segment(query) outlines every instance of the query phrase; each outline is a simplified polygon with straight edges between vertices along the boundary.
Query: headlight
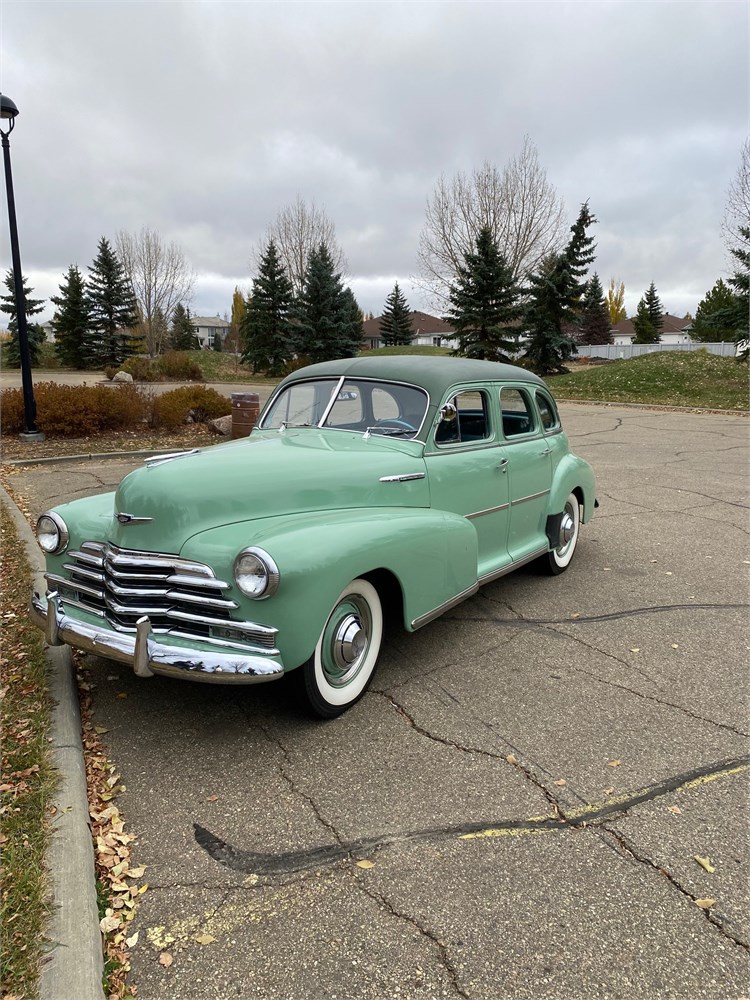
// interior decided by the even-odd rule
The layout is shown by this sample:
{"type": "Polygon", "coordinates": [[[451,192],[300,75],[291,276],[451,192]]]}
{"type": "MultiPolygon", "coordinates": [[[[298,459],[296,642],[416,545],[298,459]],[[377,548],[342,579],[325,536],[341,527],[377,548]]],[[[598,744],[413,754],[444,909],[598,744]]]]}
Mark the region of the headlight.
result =
{"type": "Polygon", "coordinates": [[[269,597],[277,590],[279,582],[279,570],[272,558],[263,549],[251,547],[239,553],[234,562],[234,575],[237,585],[244,594],[253,599],[261,599],[269,597]]]}
{"type": "Polygon", "coordinates": [[[36,535],[38,543],[44,552],[51,554],[56,554],[66,550],[69,540],[69,534],[64,520],[57,514],[49,510],[39,517],[36,524],[36,535]]]}

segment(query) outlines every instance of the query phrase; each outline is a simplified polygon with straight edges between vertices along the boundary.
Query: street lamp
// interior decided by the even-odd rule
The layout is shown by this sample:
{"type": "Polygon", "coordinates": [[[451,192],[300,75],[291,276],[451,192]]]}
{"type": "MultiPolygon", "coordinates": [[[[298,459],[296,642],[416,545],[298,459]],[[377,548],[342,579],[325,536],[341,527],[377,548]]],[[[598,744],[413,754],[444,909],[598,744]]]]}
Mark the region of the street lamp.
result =
{"type": "Polygon", "coordinates": [[[7,131],[0,130],[3,151],[8,207],[13,272],[15,289],[16,311],[24,406],[24,430],[20,436],[27,440],[44,440],[44,434],[37,430],[36,421],[36,406],[34,398],[26,316],[26,310],[19,248],[11,168],[9,135],[15,125],[15,119],[19,112],[14,102],[5,95],[0,94],[0,119],[8,123],[7,131]]]}

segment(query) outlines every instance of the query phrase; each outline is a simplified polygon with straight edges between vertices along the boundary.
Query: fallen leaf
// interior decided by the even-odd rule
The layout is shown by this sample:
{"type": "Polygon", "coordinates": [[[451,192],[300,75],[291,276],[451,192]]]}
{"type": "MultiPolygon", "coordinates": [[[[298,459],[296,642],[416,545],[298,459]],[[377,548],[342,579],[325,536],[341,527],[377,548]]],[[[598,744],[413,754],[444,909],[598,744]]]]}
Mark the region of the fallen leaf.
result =
{"type": "Polygon", "coordinates": [[[125,943],[129,948],[133,948],[137,944],[139,935],[139,931],[137,931],[130,937],[125,939],[125,943]]]}
{"type": "Polygon", "coordinates": [[[212,943],[216,941],[216,938],[210,934],[204,934],[194,937],[194,939],[196,942],[202,945],[207,945],[212,943]]]}
{"type": "Polygon", "coordinates": [[[218,800],[219,796],[215,794],[211,794],[213,795],[208,796],[206,800],[206,801],[210,802],[214,802],[218,800]]]}
{"type": "Polygon", "coordinates": [[[710,898],[701,898],[694,901],[697,906],[703,909],[708,909],[712,908],[715,904],[717,900],[710,898]]]}
{"type": "Polygon", "coordinates": [[[506,756],[506,760],[509,764],[514,765],[517,763],[517,759],[514,754],[509,754],[506,756]]]}
{"type": "Polygon", "coordinates": [[[611,571],[611,567],[604,567],[604,571],[607,572],[611,571]]]}
{"type": "Polygon", "coordinates": [[[106,934],[116,929],[121,923],[121,918],[118,914],[112,913],[100,919],[100,928],[102,933],[106,934]]]}
{"type": "Polygon", "coordinates": [[[357,866],[363,869],[370,869],[374,867],[374,863],[372,861],[365,859],[356,862],[357,866]]]}
{"type": "Polygon", "coordinates": [[[565,786],[567,783],[566,779],[562,778],[554,781],[554,785],[559,786],[565,786]]]}
{"type": "Polygon", "coordinates": [[[664,574],[668,576],[670,576],[674,574],[670,571],[668,571],[664,574]]]}
{"type": "Polygon", "coordinates": [[[682,811],[679,806],[675,805],[672,805],[668,807],[669,811],[676,815],[681,815],[682,811]]]}
{"type": "Polygon", "coordinates": [[[116,696],[119,699],[126,699],[128,696],[127,692],[118,692],[116,696]]]}
{"type": "Polygon", "coordinates": [[[694,855],[694,859],[703,869],[709,873],[713,873],[717,870],[715,868],[711,863],[710,858],[697,855],[694,855]]]}
{"type": "Polygon", "coordinates": [[[621,760],[617,759],[613,759],[615,760],[610,760],[607,765],[608,767],[615,768],[620,766],[621,764],[621,760]]]}
{"type": "Polygon", "coordinates": [[[158,960],[159,964],[167,968],[171,966],[173,962],[173,957],[170,953],[165,951],[161,953],[158,960]]]}
{"type": "Polygon", "coordinates": [[[94,727],[96,733],[101,735],[106,733],[110,731],[107,727],[97,725],[97,726],[94,727]]]}
{"type": "Polygon", "coordinates": [[[630,652],[635,653],[641,652],[640,651],[640,647],[634,647],[630,649],[630,652]]]}
{"type": "Polygon", "coordinates": [[[679,645],[675,643],[672,643],[670,648],[677,649],[679,648],[679,645]]]}
{"type": "Polygon", "coordinates": [[[614,787],[609,787],[604,790],[605,795],[612,795],[614,792],[614,787]]]}
{"type": "Polygon", "coordinates": [[[580,618],[580,613],[576,612],[577,613],[572,613],[570,616],[571,619],[576,619],[580,618]]]}
{"type": "Polygon", "coordinates": [[[126,873],[129,878],[137,879],[142,877],[145,872],[145,866],[140,866],[129,869],[126,873]]]}

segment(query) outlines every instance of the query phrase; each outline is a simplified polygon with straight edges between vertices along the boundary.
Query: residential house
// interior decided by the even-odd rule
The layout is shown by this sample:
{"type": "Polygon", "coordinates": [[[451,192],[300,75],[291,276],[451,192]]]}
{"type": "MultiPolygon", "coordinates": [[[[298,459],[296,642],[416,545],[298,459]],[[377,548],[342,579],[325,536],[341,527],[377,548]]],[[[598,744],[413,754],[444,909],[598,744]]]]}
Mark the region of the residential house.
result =
{"type": "Polygon", "coordinates": [[[199,343],[200,349],[213,348],[215,339],[218,336],[223,343],[230,331],[230,324],[228,320],[222,319],[218,315],[214,317],[191,317],[191,321],[195,331],[199,343]]]}
{"type": "MultiPolygon", "coordinates": [[[[410,313],[410,320],[412,331],[412,346],[429,346],[444,347],[454,349],[459,345],[454,329],[447,323],[441,319],[413,309],[410,313]]],[[[363,349],[375,349],[385,346],[380,331],[381,316],[364,322],[363,349]]]]}
{"type": "MultiPolygon", "coordinates": [[[[663,319],[663,324],[660,334],[660,343],[667,345],[689,344],[694,342],[689,334],[692,327],[692,320],[688,317],[681,318],[665,312],[663,319]]],[[[612,341],[613,345],[629,345],[633,343],[635,333],[633,319],[624,319],[611,328],[612,341]]]]}

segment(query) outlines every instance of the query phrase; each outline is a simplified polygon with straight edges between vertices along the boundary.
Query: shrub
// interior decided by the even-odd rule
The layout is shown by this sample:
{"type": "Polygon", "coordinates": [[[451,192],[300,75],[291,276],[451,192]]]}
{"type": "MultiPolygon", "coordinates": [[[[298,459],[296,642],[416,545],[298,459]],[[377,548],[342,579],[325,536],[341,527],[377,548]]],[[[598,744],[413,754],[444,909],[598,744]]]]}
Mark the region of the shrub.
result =
{"type": "Polygon", "coordinates": [[[163,394],[154,398],[151,419],[153,426],[174,429],[184,424],[190,415],[195,422],[204,423],[211,419],[231,413],[231,401],[213,389],[208,389],[202,386],[185,386],[163,394]]]}
{"type": "MultiPolygon", "coordinates": [[[[134,385],[126,385],[111,387],[100,385],[67,386],[51,382],[41,382],[34,387],[37,409],[37,427],[49,436],[84,436],[105,431],[137,428],[142,423],[147,412],[148,400],[134,385]]],[[[3,434],[16,434],[23,430],[24,420],[23,396],[21,389],[5,389],[0,396],[0,426],[3,434]]]]}
{"type": "Polygon", "coordinates": [[[159,380],[160,376],[156,363],[145,357],[141,356],[133,356],[124,362],[120,370],[124,371],[130,374],[135,381],[155,382],[159,380]]]}
{"type": "Polygon", "coordinates": [[[111,381],[120,369],[114,366],[109,366],[104,368],[104,374],[107,379],[111,381]]]}
{"type": "Polygon", "coordinates": [[[185,381],[204,381],[203,372],[199,364],[193,360],[187,352],[169,351],[160,357],[156,363],[160,371],[165,377],[185,381]]]}

